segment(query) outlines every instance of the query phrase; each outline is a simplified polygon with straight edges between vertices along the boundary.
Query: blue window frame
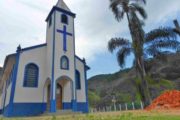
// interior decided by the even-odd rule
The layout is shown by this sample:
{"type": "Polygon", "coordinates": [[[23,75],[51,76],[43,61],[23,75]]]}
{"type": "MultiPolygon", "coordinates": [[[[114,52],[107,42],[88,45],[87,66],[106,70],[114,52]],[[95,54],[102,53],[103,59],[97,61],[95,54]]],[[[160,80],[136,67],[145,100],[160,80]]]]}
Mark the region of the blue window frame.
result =
{"type": "Polygon", "coordinates": [[[68,19],[67,15],[63,14],[61,16],[61,22],[65,24],[68,24],[68,19]]]}
{"type": "Polygon", "coordinates": [[[68,70],[69,68],[69,60],[66,56],[62,56],[60,62],[61,69],[68,70]]]}
{"type": "Polygon", "coordinates": [[[81,89],[81,78],[80,73],[77,69],[76,71],[76,89],[81,89]]]}
{"type": "Polygon", "coordinates": [[[26,87],[38,87],[38,81],[39,73],[39,69],[37,65],[33,63],[29,63],[31,64],[26,65],[24,75],[24,82],[23,86],[26,87]]]}

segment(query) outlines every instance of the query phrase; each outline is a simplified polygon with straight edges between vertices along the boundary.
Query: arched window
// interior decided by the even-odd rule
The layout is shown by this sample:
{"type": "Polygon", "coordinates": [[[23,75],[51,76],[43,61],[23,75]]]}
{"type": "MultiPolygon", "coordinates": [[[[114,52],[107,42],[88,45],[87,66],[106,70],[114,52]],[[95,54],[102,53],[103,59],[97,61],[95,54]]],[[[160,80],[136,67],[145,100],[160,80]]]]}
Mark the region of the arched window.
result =
{"type": "Polygon", "coordinates": [[[62,56],[61,59],[61,69],[63,69],[68,70],[69,68],[69,61],[67,57],[66,56],[62,56]]]}
{"type": "Polygon", "coordinates": [[[61,22],[65,24],[68,24],[68,17],[64,14],[62,14],[61,17],[61,22]]]}
{"type": "Polygon", "coordinates": [[[24,78],[24,87],[38,87],[38,82],[39,70],[38,66],[32,63],[31,63],[27,65],[26,65],[25,69],[24,78]]]}
{"type": "Polygon", "coordinates": [[[80,73],[77,69],[76,71],[76,89],[81,89],[81,82],[80,73]]]}

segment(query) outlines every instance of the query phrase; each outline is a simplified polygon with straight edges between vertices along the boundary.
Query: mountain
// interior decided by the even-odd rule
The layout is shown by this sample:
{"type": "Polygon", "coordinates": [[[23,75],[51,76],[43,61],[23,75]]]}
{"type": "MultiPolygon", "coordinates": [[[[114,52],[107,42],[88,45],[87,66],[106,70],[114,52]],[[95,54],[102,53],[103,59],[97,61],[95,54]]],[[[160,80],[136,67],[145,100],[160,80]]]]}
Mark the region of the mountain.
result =
{"type": "MultiPolygon", "coordinates": [[[[89,98],[90,106],[93,107],[100,107],[106,105],[111,105],[112,103],[112,98],[115,97],[118,104],[119,103],[127,103],[139,101],[141,100],[141,97],[136,86],[137,86],[139,81],[136,77],[136,72],[134,68],[129,68],[131,69],[127,69],[119,71],[113,74],[107,74],[97,75],[93,77],[88,80],[89,90],[89,98]]],[[[175,54],[170,54],[166,55],[161,58],[157,57],[153,59],[148,59],[146,62],[146,69],[148,76],[147,74],[146,80],[147,80],[149,84],[149,88],[151,95],[152,99],[156,98],[158,96],[163,92],[170,89],[175,89],[180,90],[180,53],[173,53],[175,54]]]]}

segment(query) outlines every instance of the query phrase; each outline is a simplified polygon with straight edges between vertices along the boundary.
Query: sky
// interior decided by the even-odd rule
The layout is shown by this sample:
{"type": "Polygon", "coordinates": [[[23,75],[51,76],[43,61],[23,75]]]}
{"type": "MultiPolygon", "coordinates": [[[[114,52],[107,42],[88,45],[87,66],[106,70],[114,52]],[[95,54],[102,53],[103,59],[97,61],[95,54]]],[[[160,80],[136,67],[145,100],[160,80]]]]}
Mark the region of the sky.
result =
{"type": "MultiPolygon", "coordinates": [[[[91,70],[87,72],[89,77],[99,74],[105,74],[117,72],[121,69],[118,65],[116,58],[116,53],[112,54],[108,52],[107,48],[107,44],[110,39],[114,37],[119,37],[130,38],[128,26],[126,17],[121,22],[117,22],[114,17],[114,16],[109,7],[109,0],[64,0],[72,12],[76,13],[75,25],[76,41],[76,54],[82,58],[86,58],[87,63],[91,70]]],[[[5,57],[9,54],[14,53],[18,45],[21,44],[22,48],[40,44],[45,42],[46,38],[46,24],[45,20],[51,9],[53,5],[57,4],[57,0],[0,0],[0,66],[3,66],[5,57]]],[[[145,21],[146,25],[143,29],[147,32],[153,29],[157,28],[161,26],[169,26],[174,27],[174,26],[172,21],[177,18],[180,22],[180,0],[147,0],[147,4],[148,5],[144,6],[146,10],[149,18],[145,21]]],[[[126,66],[127,68],[132,66],[133,56],[127,58],[126,66]]]]}

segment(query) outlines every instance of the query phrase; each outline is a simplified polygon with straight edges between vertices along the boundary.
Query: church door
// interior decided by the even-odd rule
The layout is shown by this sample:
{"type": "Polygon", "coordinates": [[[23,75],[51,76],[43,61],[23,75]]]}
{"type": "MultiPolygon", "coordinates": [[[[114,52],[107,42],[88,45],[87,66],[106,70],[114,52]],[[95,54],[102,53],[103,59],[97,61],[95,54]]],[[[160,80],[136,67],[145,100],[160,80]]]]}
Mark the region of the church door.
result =
{"type": "Polygon", "coordinates": [[[48,85],[47,92],[47,111],[51,110],[50,109],[50,85],[48,85]]]}
{"type": "Polygon", "coordinates": [[[56,93],[56,106],[57,110],[61,110],[62,108],[62,88],[60,84],[57,84],[56,93]]]}

